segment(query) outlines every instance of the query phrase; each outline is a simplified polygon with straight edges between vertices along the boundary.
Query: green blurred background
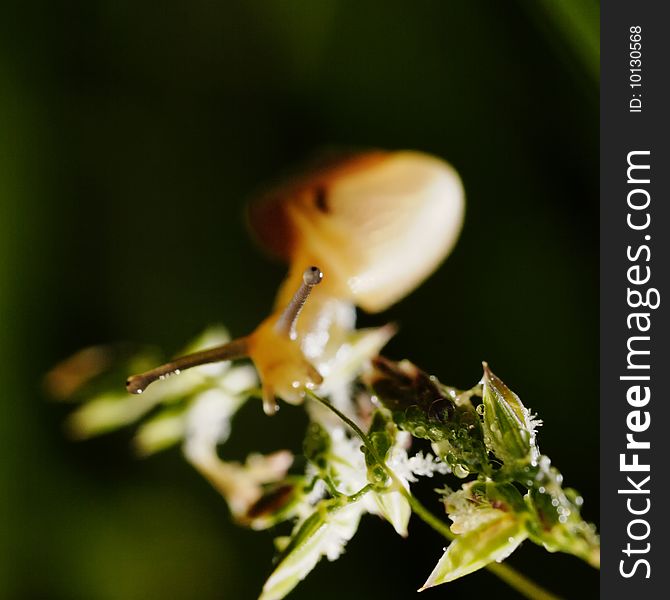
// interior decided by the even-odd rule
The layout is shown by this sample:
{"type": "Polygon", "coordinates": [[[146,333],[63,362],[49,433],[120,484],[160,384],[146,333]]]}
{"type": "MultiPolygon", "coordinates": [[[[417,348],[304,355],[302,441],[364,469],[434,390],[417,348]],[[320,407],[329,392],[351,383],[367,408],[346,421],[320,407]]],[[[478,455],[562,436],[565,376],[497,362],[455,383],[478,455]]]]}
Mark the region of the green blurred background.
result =
{"type": "MultiPolygon", "coordinates": [[[[158,3],[76,0],[68,2],[37,1],[5,6],[0,23],[0,365],[2,387],[0,513],[0,597],[60,599],[255,598],[272,564],[271,534],[249,532],[230,523],[224,501],[183,461],[176,449],[142,462],[131,455],[129,430],[84,443],[68,442],[61,429],[68,407],[46,402],[40,380],[51,365],[85,345],[118,340],[148,342],[172,352],[210,323],[223,322],[236,334],[247,333],[268,311],[285,268],[266,259],[251,243],[241,217],[245,201],[259,186],[325,146],[416,148],[448,158],[462,174],[469,203],[461,242],[445,265],[420,289],[385,314],[360,317],[364,325],[396,320],[403,328],[385,352],[395,358],[408,357],[450,384],[469,387],[480,378],[482,358],[546,421],[539,438],[541,448],[585,496],[584,517],[598,522],[598,5],[594,0],[438,2],[365,1],[273,2],[178,1],[158,3]]],[[[368,517],[338,563],[322,563],[293,594],[293,598],[412,598],[440,556],[444,541],[413,519],[408,540],[399,539],[381,519],[368,517]]],[[[548,554],[527,542],[509,562],[567,598],[596,598],[599,574],[572,557],[548,554]]],[[[262,432],[261,450],[299,446],[305,419],[291,406],[270,421],[255,404],[244,409],[223,455],[236,458],[257,447],[256,432],[262,432]]],[[[469,598],[488,591],[512,599],[517,595],[486,572],[423,593],[429,597],[469,598]]],[[[430,479],[418,491],[437,512],[430,479]]]]}

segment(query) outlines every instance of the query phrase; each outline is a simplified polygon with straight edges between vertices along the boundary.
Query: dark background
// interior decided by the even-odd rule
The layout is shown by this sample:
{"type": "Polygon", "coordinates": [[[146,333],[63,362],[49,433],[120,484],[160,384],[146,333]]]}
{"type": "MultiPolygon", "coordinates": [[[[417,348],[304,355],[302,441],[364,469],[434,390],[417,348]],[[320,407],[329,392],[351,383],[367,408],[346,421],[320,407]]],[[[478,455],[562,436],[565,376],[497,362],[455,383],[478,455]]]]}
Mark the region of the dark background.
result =
{"type": "MultiPolygon", "coordinates": [[[[539,435],[540,448],[585,497],[584,516],[598,523],[598,5],[595,1],[365,2],[135,2],[27,2],[4,10],[0,23],[0,371],[3,407],[0,422],[0,597],[64,599],[255,598],[270,569],[272,552],[271,534],[250,532],[231,524],[224,501],[173,450],[141,462],[131,456],[129,430],[78,445],[67,440],[60,428],[68,407],[48,403],[41,389],[41,377],[52,364],[85,345],[116,340],[148,341],[172,352],[210,323],[223,322],[237,335],[249,332],[267,313],[285,268],[266,259],[251,243],[242,219],[243,204],[259,186],[325,146],[417,148],[447,158],[462,174],[468,200],[465,230],[451,258],[424,286],[383,315],[361,316],[365,325],[397,320],[403,328],[385,354],[409,358],[450,384],[468,388],[480,378],[483,358],[546,423],[539,435]]],[[[320,564],[292,596],[296,598],[412,598],[439,558],[444,541],[416,519],[405,541],[381,520],[368,516],[340,561],[320,564]]],[[[594,598],[599,574],[574,557],[550,554],[527,542],[509,562],[553,591],[570,598],[594,598]]],[[[245,407],[224,456],[238,457],[251,450],[299,446],[304,423],[299,409],[287,407],[271,421],[255,406],[245,407]]],[[[501,599],[518,596],[487,572],[423,593],[429,597],[463,598],[493,590],[501,599]]],[[[433,510],[439,511],[429,479],[418,491],[433,510]]]]}

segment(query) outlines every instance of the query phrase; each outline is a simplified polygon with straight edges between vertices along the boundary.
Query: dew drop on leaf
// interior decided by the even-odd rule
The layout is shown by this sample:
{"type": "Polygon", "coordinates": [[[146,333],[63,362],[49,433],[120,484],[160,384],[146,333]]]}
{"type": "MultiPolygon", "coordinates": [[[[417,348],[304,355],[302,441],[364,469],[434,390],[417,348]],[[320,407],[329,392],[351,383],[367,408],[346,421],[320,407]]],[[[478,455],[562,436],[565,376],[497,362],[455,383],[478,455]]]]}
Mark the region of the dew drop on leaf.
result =
{"type": "Polygon", "coordinates": [[[468,468],[464,465],[460,464],[456,464],[453,468],[453,474],[462,479],[463,478],[467,477],[470,473],[468,468]]]}

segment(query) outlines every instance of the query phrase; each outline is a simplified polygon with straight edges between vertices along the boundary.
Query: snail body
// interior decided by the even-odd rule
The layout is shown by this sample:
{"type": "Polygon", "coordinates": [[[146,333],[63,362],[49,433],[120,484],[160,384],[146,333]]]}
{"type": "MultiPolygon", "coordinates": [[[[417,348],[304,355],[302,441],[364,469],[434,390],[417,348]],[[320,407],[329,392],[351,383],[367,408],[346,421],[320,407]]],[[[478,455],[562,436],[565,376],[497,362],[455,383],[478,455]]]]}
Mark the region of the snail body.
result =
{"type": "Polygon", "coordinates": [[[274,312],[251,334],[223,346],[177,359],[146,373],[131,377],[126,384],[130,392],[139,393],[154,380],[195,365],[247,356],[254,362],[262,382],[264,410],[271,415],[276,409],[275,395],[288,402],[300,403],[306,389],[318,387],[338,347],[355,326],[355,306],[371,313],[383,311],[409,293],[431,274],[450,252],[460,232],[464,211],[464,196],[459,177],[452,167],[437,157],[414,151],[383,152],[373,151],[354,155],[314,169],[271,190],[249,206],[249,221],[252,231],[262,246],[289,264],[289,272],[276,297],[274,312]]]}

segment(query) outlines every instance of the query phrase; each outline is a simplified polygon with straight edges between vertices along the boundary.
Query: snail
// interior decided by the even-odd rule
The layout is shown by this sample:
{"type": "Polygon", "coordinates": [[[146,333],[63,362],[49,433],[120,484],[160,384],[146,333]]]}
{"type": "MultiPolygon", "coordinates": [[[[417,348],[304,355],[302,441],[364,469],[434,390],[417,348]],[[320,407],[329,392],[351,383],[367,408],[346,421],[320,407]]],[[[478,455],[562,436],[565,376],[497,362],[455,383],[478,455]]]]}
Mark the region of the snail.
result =
{"type": "Polygon", "coordinates": [[[317,389],[322,383],[330,362],[347,335],[355,329],[356,306],[369,313],[381,312],[408,294],[433,272],[451,251],[461,229],[464,211],[464,195],[459,176],[449,164],[439,158],[416,151],[372,151],[352,155],[315,168],[270,191],[250,205],[248,214],[251,230],[262,246],[288,263],[290,270],[277,295],[274,311],[250,334],[221,346],[177,358],[161,366],[127,379],[127,391],[140,394],[153,382],[198,365],[247,357],[253,361],[261,381],[264,411],[271,416],[278,408],[276,398],[295,404],[302,403],[306,389],[317,389]]]}

